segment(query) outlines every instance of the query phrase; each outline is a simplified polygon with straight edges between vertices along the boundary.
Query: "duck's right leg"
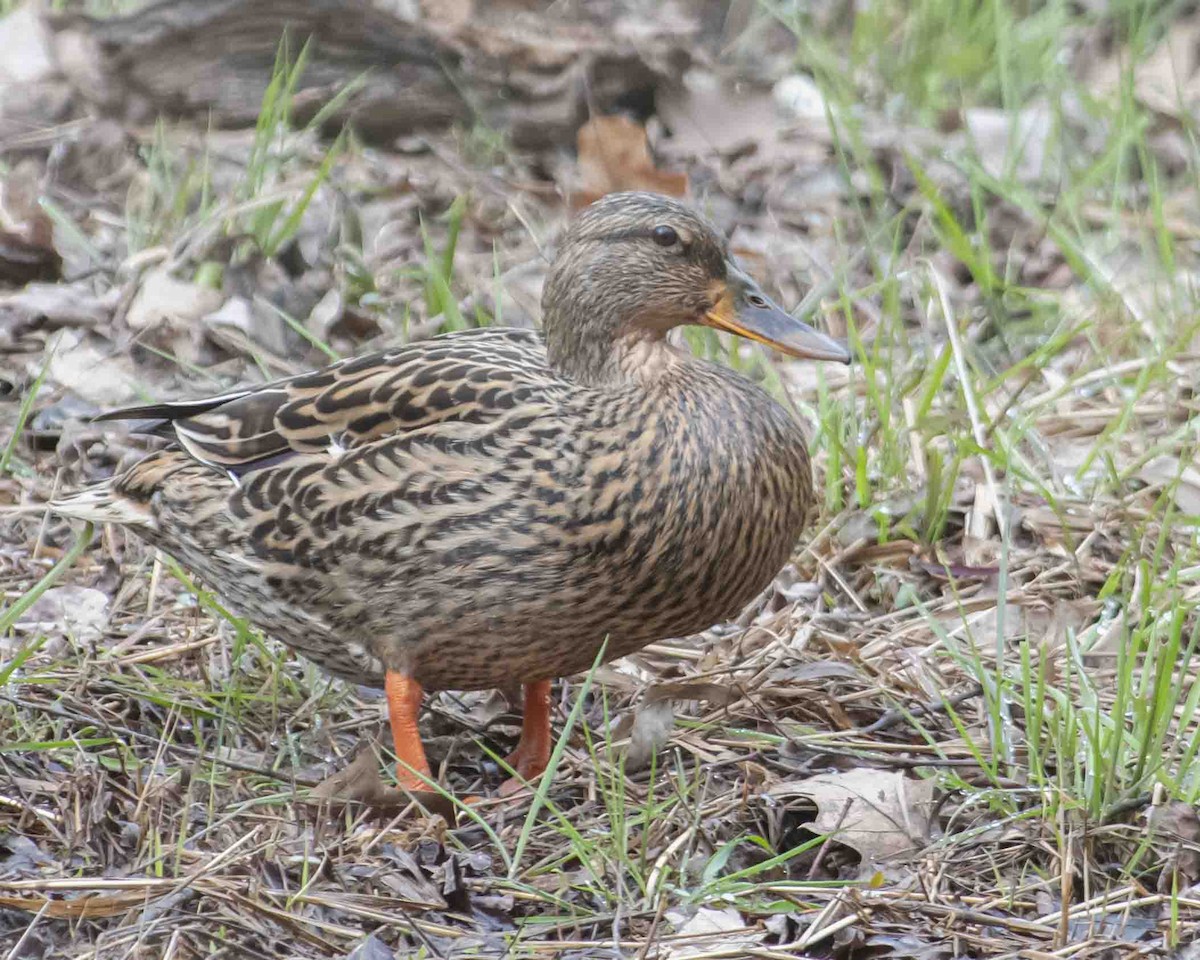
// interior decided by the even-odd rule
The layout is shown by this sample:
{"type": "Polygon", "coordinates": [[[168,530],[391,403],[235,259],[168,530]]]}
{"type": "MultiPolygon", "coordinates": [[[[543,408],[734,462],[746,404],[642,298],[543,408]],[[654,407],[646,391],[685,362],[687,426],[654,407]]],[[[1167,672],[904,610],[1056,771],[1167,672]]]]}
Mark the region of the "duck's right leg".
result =
{"type": "Polygon", "coordinates": [[[400,787],[408,791],[426,791],[430,785],[417,774],[433,779],[420,736],[417,723],[423,694],[421,686],[412,678],[398,672],[388,670],[385,675],[385,688],[395,752],[398,760],[396,774],[400,787]]]}

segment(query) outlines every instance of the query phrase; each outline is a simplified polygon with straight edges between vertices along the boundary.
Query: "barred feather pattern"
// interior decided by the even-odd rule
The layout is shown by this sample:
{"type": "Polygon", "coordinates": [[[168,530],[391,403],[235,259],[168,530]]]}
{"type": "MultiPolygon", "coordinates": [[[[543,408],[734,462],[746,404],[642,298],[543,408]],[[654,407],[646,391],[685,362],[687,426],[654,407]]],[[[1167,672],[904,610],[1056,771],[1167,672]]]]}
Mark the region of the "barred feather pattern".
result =
{"type": "Polygon", "coordinates": [[[684,354],[659,339],[629,359],[644,375],[588,387],[563,378],[548,366],[542,340],[530,332],[495,328],[448,335],[218,399],[125,412],[165,418],[181,446],[149,456],[112,482],[108,493],[141,536],[175,557],[215,588],[234,610],[327,670],[359,683],[380,685],[385,668],[411,675],[426,689],[474,689],[569,675],[589,668],[607,639],[606,660],[664,638],[690,635],[739,612],[783,566],[802,531],[812,496],[811,470],[801,429],[783,408],[734,372],[684,354]]]}

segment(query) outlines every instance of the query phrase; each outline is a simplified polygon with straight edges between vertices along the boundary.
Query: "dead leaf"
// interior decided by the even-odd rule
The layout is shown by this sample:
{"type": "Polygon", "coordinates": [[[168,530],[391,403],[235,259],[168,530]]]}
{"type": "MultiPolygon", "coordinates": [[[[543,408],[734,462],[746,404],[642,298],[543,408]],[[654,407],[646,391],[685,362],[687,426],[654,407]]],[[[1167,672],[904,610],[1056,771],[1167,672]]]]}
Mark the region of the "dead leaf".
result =
{"type": "Polygon", "coordinates": [[[519,710],[521,702],[519,687],[511,691],[492,690],[488,691],[468,691],[448,699],[461,710],[462,720],[470,727],[477,730],[486,729],[513,707],[519,710]]]}
{"type": "Polygon", "coordinates": [[[5,325],[12,323],[17,330],[26,330],[44,324],[52,328],[63,326],[97,327],[111,317],[121,291],[113,287],[105,296],[96,296],[87,281],[71,284],[31,283],[22,289],[0,297],[0,319],[5,325]]]}
{"type": "Polygon", "coordinates": [[[1026,183],[1046,178],[1053,172],[1047,166],[1049,141],[1055,125],[1054,116],[1048,104],[1039,103],[1018,111],[1012,111],[989,107],[973,107],[965,111],[964,122],[966,134],[985,171],[997,178],[1015,177],[1018,181],[1026,183]]]}
{"type": "Polygon", "coordinates": [[[403,872],[398,870],[389,872],[379,878],[381,884],[389,890],[392,896],[413,908],[423,910],[433,910],[446,909],[446,899],[438,889],[423,873],[414,859],[411,870],[403,872]]]}
{"type": "Polygon", "coordinates": [[[668,144],[672,153],[691,156],[724,156],[749,148],[762,148],[765,141],[773,140],[781,119],[780,110],[769,91],[735,89],[708,71],[690,70],[684,76],[680,85],[661,94],[657,105],[658,113],[671,132],[668,144]]]}
{"type": "Polygon", "coordinates": [[[693,938],[698,942],[675,942],[661,954],[667,960],[675,960],[709,954],[718,943],[722,952],[739,948],[750,949],[761,943],[766,932],[749,928],[741,914],[733,908],[718,909],[710,907],[701,907],[690,918],[681,910],[667,911],[666,916],[676,928],[678,939],[693,938]]]}
{"type": "Polygon", "coordinates": [[[673,157],[726,157],[751,154],[750,166],[763,167],[785,156],[789,164],[824,163],[829,140],[823,98],[810,79],[799,75],[782,79],[773,90],[734,85],[706,70],[694,69],[687,72],[678,86],[660,92],[656,110],[671,134],[662,147],[673,157]]]}
{"type": "Polygon", "coordinates": [[[978,581],[990,579],[998,575],[1001,569],[997,565],[977,566],[964,563],[929,561],[916,554],[910,560],[910,564],[913,568],[921,571],[933,578],[942,582],[963,581],[978,581]]]}
{"type": "Polygon", "coordinates": [[[372,933],[368,935],[361,941],[345,956],[345,960],[395,960],[395,952],[372,933]]]}
{"type": "Polygon", "coordinates": [[[864,681],[864,675],[850,664],[837,661],[815,661],[787,668],[771,674],[771,680],[776,683],[785,682],[792,684],[798,684],[816,680],[829,679],[842,679],[864,681]]]}
{"type": "Polygon", "coordinates": [[[68,585],[50,589],[29,607],[15,626],[22,632],[40,635],[69,636],[83,643],[92,643],[102,635],[108,616],[109,596],[98,590],[82,586],[68,585]]]}
{"type": "Polygon", "coordinates": [[[644,700],[636,708],[625,761],[625,769],[631,773],[647,768],[650,764],[653,757],[667,742],[674,727],[674,714],[673,703],[670,699],[644,700]]]}
{"type": "Polygon", "coordinates": [[[1169,858],[1163,873],[1164,893],[1172,888],[1172,874],[1178,874],[1190,885],[1200,881],[1200,817],[1192,804],[1181,801],[1173,801],[1149,807],[1147,814],[1148,826],[1155,839],[1173,844],[1177,848],[1169,858]]]}
{"type": "Polygon", "coordinates": [[[646,692],[644,703],[651,703],[666,700],[674,701],[685,700],[705,701],[716,706],[727,706],[738,701],[742,696],[741,691],[734,686],[710,682],[694,681],[680,681],[655,684],[646,692]]]}
{"type": "Polygon", "coordinates": [[[827,105],[822,92],[814,79],[806,74],[793,74],[779,80],[772,89],[772,95],[776,104],[792,116],[817,121],[824,125],[827,121],[827,105]]]}
{"type": "MultiPolygon", "coordinates": [[[[1181,121],[1190,121],[1200,109],[1200,16],[1172,20],[1165,35],[1149,54],[1133,67],[1133,89],[1136,99],[1154,111],[1181,121]]],[[[1118,57],[1103,65],[1093,78],[1098,91],[1107,94],[1117,92],[1123,82],[1130,56],[1129,50],[1123,50],[1118,57]]]]}
{"type": "Polygon", "coordinates": [[[345,299],[340,290],[335,287],[331,287],[312,308],[305,326],[319,341],[326,342],[331,338],[331,334],[334,329],[341,321],[345,312],[345,299]]]}
{"type": "Polygon", "coordinates": [[[866,939],[866,946],[888,950],[883,954],[873,954],[897,960],[948,960],[956,954],[950,943],[942,943],[926,940],[915,934],[889,935],[879,934],[866,939]]]}
{"type": "Polygon", "coordinates": [[[286,356],[288,352],[288,333],[281,313],[264,298],[256,296],[252,302],[241,296],[234,295],[229,297],[217,310],[204,316],[203,321],[214,341],[234,353],[246,353],[260,347],[277,356],[286,356]]]}
{"type": "Polygon", "coordinates": [[[8,878],[32,877],[37,875],[40,868],[54,865],[56,860],[30,838],[14,833],[0,834],[0,851],[8,850],[9,855],[0,860],[0,874],[8,878]]]}
{"type": "Polygon", "coordinates": [[[19,286],[36,280],[51,281],[58,278],[62,269],[62,258],[54,245],[54,223],[39,204],[41,171],[34,162],[21,162],[0,181],[0,282],[19,286]]]}
{"type": "Polygon", "coordinates": [[[0,230],[0,282],[17,286],[34,281],[50,281],[61,275],[62,259],[53,247],[30,242],[17,232],[0,230]]]}
{"type": "Polygon", "coordinates": [[[667,743],[674,728],[674,702],[679,701],[704,701],[719,706],[727,706],[738,701],[742,695],[741,690],[729,685],[698,681],[680,681],[656,684],[648,689],[635,709],[631,724],[626,718],[614,730],[614,734],[621,735],[621,728],[628,728],[629,744],[626,754],[625,769],[631,773],[647,768],[655,754],[667,743]]]}
{"type": "Polygon", "coordinates": [[[1138,477],[1152,489],[1157,491],[1174,485],[1173,496],[1176,505],[1181,512],[1190,515],[1200,515],[1200,471],[1189,465],[1182,465],[1177,457],[1162,454],[1147,463],[1138,471],[1138,477]]]}
{"type": "Polygon", "coordinates": [[[688,187],[688,175],[658,170],[650,154],[646,133],[640,124],[621,116],[597,116],[581,127],[577,135],[578,162],[580,186],[572,199],[572,205],[576,210],[609,193],[630,190],[645,190],[679,197],[686,194],[688,187]]]}
{"type": "Polygon", "coordinates": [[[454,36],[470,23],[475,16],[475,7],[474,0],[420,0],[422,22],[441,35],[454,36]]]}
{"type": "Polygon", "coordinates": [[[1173,801],[1149,807],[1147,811],[1147,821],[1156,833],[1169,838],[1193,843],[1200,841],[1200,817],[1192,804],[1180,801],[1173,801]]]}
{"type": "Polygon", "coordinates": [[[217,311],[226,298],[219,291],[175,278],[164,267],[150,272],[146,275],[131,305],[126,318],[129,326],[135,330],[147,330],[166,323],[191,323],[217,311]]]}
{"type": "Polygon", "coordinates": [[[818,807],[814,828],[832,835],[835,840],[852,848],[866,861],[880,861],[916,850],[928,842],[933,798],[933,781],[909,779],[899,772],[868,768],[857,768],[844,772],[818,775],[807,779],[778,783],[768,791],[774,797],[801,796],[811,799],[818,807]]]}
{"type": "MultiPolygon", "coordinates": [[[[6,16],[0,18],[0,51],[4,52],[0,60],[0,90],[41,82],[50,79],[58,72],[54,56],[52,35],[43,19],[38,3],[23,3],[6,16]]],[[[5,94],[1,99],[7,99],[13,94],[5,94]]]]}
{"type": "Polygon", "coordinates": [[[204,323],[210,327],[227,327],[235,329],[249,337],[253,337],[256,319],[250,303],[246,298],[239,296],[230,296],[218,309],[203,316],[204,323]]]}
{"type": "Polygon", "coordinates": [[[371,745],[362,745],[348,765],[327,777],[309,793],[310,800],[329,801],[373,803],[386,796],[386,788],[379,774],[379,758],[371,745]]]}
{"type": "Polygon", "coordinates": [[[401,809],[414,801],[432,814],[441,816],[449,823],[455,823],[454,805],[448,798],[435,791],[414,791],[410,793],[385,784],[379,774],[379,758],[373,744],[365,743],[360,746],[352,761],[345,767],[326,778],[309,792],[309,802],[318,805],[329,805],[335,808],[348,804],[361,804],[384,811],[401,809]]]}
{"type": "Polygon", "coordinates": [[[1003,628],[1004,640],[1017,640],[1028,636],[1029,630],[1025,608],[1017,603],[1010,602],[1005,604],[1002,612],[998,605],[963,611],[959,610],[939,615],[938,619],[949,636],[956,639],[970,639],[973,643],[982,645],[986,640],[994,640],[1003,628]]]}
{"type": "Polygon", "coordinates": [[[82,398],[100,407],[118,405],[132,399],[136,392],[133,385],[137,380],[131,359],[127,352],[103,351],[81,331],[64,331],[50,362],[49,376],[52,381],[67,387],[82,398]]]}

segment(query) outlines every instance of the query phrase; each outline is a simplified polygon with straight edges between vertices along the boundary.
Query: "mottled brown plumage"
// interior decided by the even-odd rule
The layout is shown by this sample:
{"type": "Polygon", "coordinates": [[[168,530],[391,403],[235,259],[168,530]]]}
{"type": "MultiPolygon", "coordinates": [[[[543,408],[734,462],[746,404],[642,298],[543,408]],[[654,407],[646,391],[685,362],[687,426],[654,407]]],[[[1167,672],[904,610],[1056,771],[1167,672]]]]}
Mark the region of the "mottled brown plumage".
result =
{"type": "Polygon", "coordinates": [[[158,416],[179,447],[153,454],[108,484],[56,504],[67,515],[122,522],[196,572],[254,624],[340,677],[379,686],[388,672],[430,689],[467,689],[532,683],[590,668],[606,638],[608,659],[630,653],[657,639],[692,634],[736,613],[768,583],[794,549],[813,499],[811,470],[802,433],[790,415],[764,392],[726,368],[700,360],[666,343],[665,332],[682,323],[707,323],[779,345],[799,355],[845,360],[842,348],[777,310],[731,262],[717,233],[689,209],[663,197],[635,194],[609,197],[583,212],[565,236],[545,287],[544,334],[497,328],[447,334],[252,390],[199,401],[125,411],[120,416],[158,416]]]}

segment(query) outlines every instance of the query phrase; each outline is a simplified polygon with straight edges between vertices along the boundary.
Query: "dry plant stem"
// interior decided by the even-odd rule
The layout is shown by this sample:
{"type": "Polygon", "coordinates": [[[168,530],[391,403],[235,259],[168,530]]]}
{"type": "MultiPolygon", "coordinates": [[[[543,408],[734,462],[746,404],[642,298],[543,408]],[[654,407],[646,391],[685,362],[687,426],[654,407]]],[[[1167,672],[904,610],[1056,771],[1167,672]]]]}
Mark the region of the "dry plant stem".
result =
{"type": "Polygon", "coordinates": [[[14,960],[24,954],[24,947],[35,929],[49,910],[52,903],[51,899],[46,899],[20,936],[10,952],[6,955],[6,960],[14,960]]]}
{"type": "MultiPolygon", "coordinates": [[[[926,264],[936,290],[965,404],[971,424],[975,441],[981,450],[987,449],[988,437],[972,382],[955,316],[952,309],[945,279],[931,264],[926,264]]],[[[1002,549],[1002,569],[1007,561],[1007,547],[1010,541],[1009,519],[1005,501],[1001,496],[990,459],[981,455],[979,459],[991,497],[991,509],[997,525],[1002,549]]],[[[1003,750],[1005,766],[1011,769],[1013,759],[1009,732],[1012,728],[1011,710],[1001,683],[997,680],[994,693],[1002,729],[993,731],[993,742],[1003,750]]],[[[997,609],[996,664],[1003,663],[1004,631],[1002,617],[1007,602],[1002,600],[997,609]]]]}
{"type": "MultiPolygon", "coordinates": [[[[944,277],[930,264],[928,269],[938,295],[939,305],[945,323],[964,400],[972,427],[973,437],[981,449],[987,449],[988,432],[982,418],[966,361],[964,349],[944,277]]],[[[982,455],[979,459],[992,499],[992,509],[1002,540],[1009,536],[1007,516],[990,460],[982,455]]]]}
{"type": "Polygon", "coordinates": [[[927,716],[946,711],[980,695],[983,689],[981,684],[975,683],[967,690],[953,696],[917,706],[913,710],[892,709],[887,711],[879,719],[857,731],[861,735],[869,735],[892,727],[911,716],[927,716]]]}

